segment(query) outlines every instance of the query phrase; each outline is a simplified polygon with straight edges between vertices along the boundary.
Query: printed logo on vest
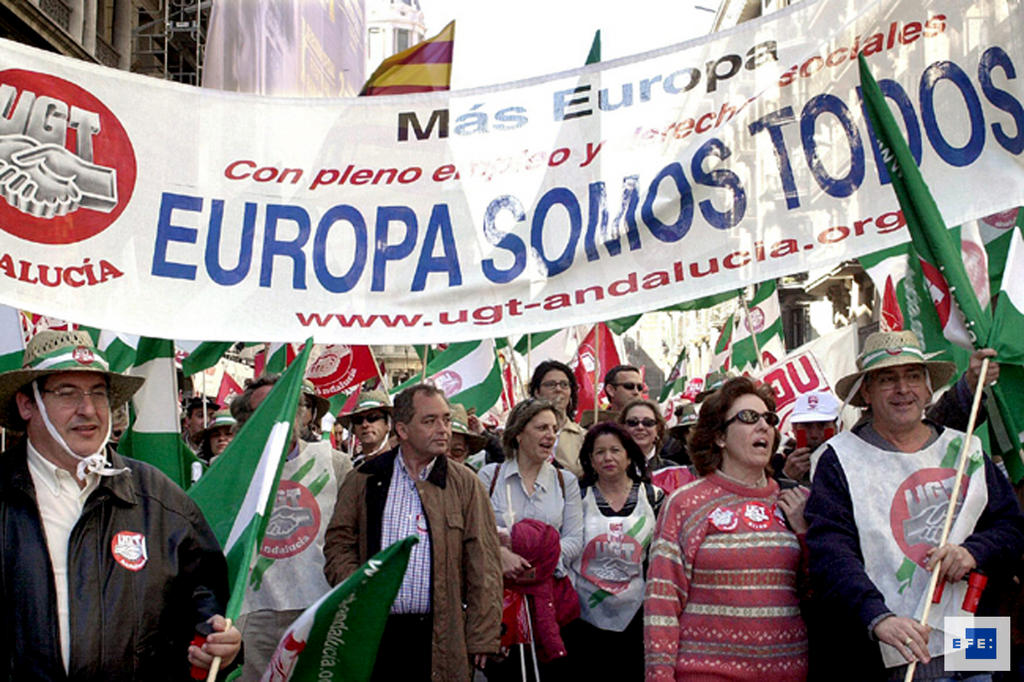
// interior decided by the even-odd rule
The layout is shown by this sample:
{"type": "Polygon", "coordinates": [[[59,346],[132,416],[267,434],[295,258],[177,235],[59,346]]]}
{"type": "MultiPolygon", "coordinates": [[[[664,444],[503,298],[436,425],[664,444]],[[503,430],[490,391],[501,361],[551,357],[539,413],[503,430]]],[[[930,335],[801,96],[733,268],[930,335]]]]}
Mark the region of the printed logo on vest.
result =
{"type": "MultiPolygon", "coordinates": [[[[892,534],[903,553],[915,563],[923,567],[925,554],[938,543],[954,484],[955,470],[947,468],[927,468],[918,471],[906,478],[895,493],[890,506],[890,521],[892,534]]],[[[968,488],[966,479],[961,486],[961,495],[957,505],[957,513],[963,502],[968,488]]]]}
{"type": "Polygon", "coordinates": [[[581,561],[581,574],[602,589],[613,594],[618,594],[627,589],[632,581],[641,575],[643,548],[637,540],[624,532],[622,522],[611,522],[608,533],[599,535],[591,540],[584,549],[581,561]]]}
{"type": "Polygon", "coordinates": [[[145,536],[141,533],[129,531],[120,531],[114,535],[111,541],[111,553],[116,562],[126,569],[133,571],[139,571],[146,565],[148,558],[145,536]]]}
{"type": "Polygon", "coordinates": [[[264,557],[271,559],[282,559],[297,555],[313,544],[319,530],[321,519],[321,511],[312,492],[301,483],[282,479],[276,496],[273,510],[269,520],[260,553],[264,557]]]}
{"type": "Polygon", "coordinates": [[[0,118],[0,229],[28,241],[44,244],[69,244],[85,240],[105,230],[119,217],[131,197],[136,179],[136,159],[126,131],[110,110],[95,96],[73,83],[51,75],[19,69],[0,70],[0,107],[6,114],[0,118]]]}

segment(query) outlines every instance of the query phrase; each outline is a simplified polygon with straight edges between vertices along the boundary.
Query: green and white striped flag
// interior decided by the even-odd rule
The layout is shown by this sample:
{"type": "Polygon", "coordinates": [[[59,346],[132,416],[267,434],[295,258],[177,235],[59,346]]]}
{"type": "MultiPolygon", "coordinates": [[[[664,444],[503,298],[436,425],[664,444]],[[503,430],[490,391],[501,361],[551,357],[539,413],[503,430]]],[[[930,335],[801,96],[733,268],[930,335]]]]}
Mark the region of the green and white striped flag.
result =
{"type": "Polygon", "coordinates": [[[123,455],[153,464],[184,489],[188,488],[192,480],[193,464],[200,462],[181,439],[178,415],[178,396],[173,341],[169,340],[141,337],[135,355],[135,366],[130,369],[129,374],[145,377],[145,382],[132,399],[134,421],[119,441],[118,449],[123,455]]]}
{"type": "MultiPolygon", "coordinates": [[[[226,352],[233,346],[235,342],[201,342],[192,349],[182,363],[182,370],[186,377],[192,376],[216,365],[226,352]]],[[[179,347],[186,347],[183,343],[179,342],[179,347]]]]}
{"type": "MultiPolygon", "coordinates": [[[[425,372],[427,382],[433,384],[443,391],[450,401],[464,405],[467,409],[475,407],[477,415],[483,415],[499,401],[502,392],[501,369],[496,357],[494,340],[487,340],[456,343],[452,344],[427,365],[425,372]]],[[[393,394],[419,382],[420,374],[392,390],[393,394]]]]}
{"type": "Polygon", "coordinates": [[[18,309],[0,304],[0,373],[21,368],[23,363],[24,337],[21,322],[21,314],[18,309]]]}
{"type": "Polygon", "coordinates": [[[1009,363],[1024,364],[1024,242],[1018,230],[1013,230],[1009,237],[1009,244],[998,299],[993,312],[993,323],[990,337],[1000,363],[1009,363]]]}
{"type": "Polygon", "coordinates": [[[188,493],[199,506],[224,550],[228,564],[231,595],[224,616],[233,620],[237,618],[241,609],[249,573],[257,557],[256,548],[261,544],[276,493],[287,448],[290,442],[292,426],[299,402],[301,386],[312,344],[312,339],[289,367],[239,431],[226,449],[188,493]]]}
{"type": "Polygon", "coordinates": [[[720,371],[724,372],[729,370],[731,366],[731,352],[732,338],[734,333],[736,313],[733,313],[723,324],[713,352],[713,356],[711,366],[711,371],[720,371]]]}
{"type": "Polygon", "coordinates": [[[782,322],[775,280],[770,280],[759,285],[753,297],[747,304],[749,314],[740,312],[741,322],[736,325],[732,343],[732,368],[740,372],[748,368],[767,367],[786,356],[782,322]],[[754,341],[755,336],[760,354],[760,366],[754,341]]]}
{"type": "Polygon", "coordinates": [[[578,342],[573,335],[571,327],[530,334],[525,334],[519,339],[514,347],[515,351],[524,358],[529,357],[528,375],[532,375],[534,368],[542,362],[548,360],[552,360],[568,364],[574,358],[578,342]]]}
{"type": "Polygon", "coordinates": [[[680,352],[666,380],[665,384],[659,397],[659,403],[664,403],[669,397],[683,393],[687,382],[687,370],[686,366],[687,358],[687,350],[685,345],[680,352]]]}
{"type": "Polygon", "coordinates": [[[337,679],[347,682],[364,682],[370,679],[387,616],[401,584],[412,548],[419,540],[414,536],[410,536],[384,549],[356,570],[354,574],[327,593],[302,613],[284,633],[262,678],[263,682],[318,682],[337,679]]]}
{"type": "Polygon", "coordinates": [[[80,329],[89,333],[95,345],[107,357],[110,369],[115,372],[124,372],[136,364],[136,355],[140,337],[136,335],[125,334],[114,331],[104,330],[79,324],[80,329]]]}

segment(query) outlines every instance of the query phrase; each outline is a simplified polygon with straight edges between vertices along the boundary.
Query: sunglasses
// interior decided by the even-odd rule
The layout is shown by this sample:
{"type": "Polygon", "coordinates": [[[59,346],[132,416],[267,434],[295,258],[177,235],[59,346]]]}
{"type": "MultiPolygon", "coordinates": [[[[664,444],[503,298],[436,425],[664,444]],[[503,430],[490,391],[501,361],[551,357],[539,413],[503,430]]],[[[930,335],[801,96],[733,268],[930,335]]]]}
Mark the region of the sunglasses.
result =
{"type": "Polygon", "coordinates": [[[612,385],[618,387],[623,388],[628,391],[638,391],[642,392],[647,387],[642,383],[625,382],[621,383],[612,383],[612,385]]]}
{"type": "Polygon", "coordinates": [[[773,427],[779,425],[780,419],[776,412],[768,411],[762,413],[752,409],[743,409],[738,412],[732,417],[724,422],[726,427],[735,421],[739,421],[745,424],[751,425],[756,424],[762,417],[768,425],[773,427]]]}
{"type": "Polygon", "coordinates": [[[657,425],[657,421],[652,418],[629,418],[624,421],[625,425],[631,428],[635,428],[642,425],[643,427],[652,428],[657,425]]]}
{"type": "Polygon", "coordinates": [[[357,415],[350,417],[352,425],[357,426],[361,425],[365,422],[372,423],[386,419],[383,415],[377,414],[372,414],[370,415],[357,415]]]}

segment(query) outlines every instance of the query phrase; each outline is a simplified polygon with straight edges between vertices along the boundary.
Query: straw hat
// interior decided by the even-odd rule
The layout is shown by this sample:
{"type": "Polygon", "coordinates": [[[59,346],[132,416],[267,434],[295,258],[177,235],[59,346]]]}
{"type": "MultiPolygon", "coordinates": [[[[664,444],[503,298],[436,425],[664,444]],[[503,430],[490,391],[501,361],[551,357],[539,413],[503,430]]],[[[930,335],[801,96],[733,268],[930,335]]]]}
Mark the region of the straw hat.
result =
{"type": "Polygon", "coordinates": [[[144,382],[144,378],[111,372],[105,354],[95,347],[89,334],[83,331],[65,331],[47,330],[36,335],[27,343],[23,356],[23,369],[0,373],[0,426],[20,430],[26,426],[18,411],[15,399],[16,393],[36,379],[51,374],[63,372],[92,372],[107,375],[110,385],[110,405],[116,407],[128,401],[144,382]]]}
{"type": "Polygon", "coordinates": [[[451,429],[453,434],[457,433],[462,435],[466,438],[468,454],[474,454],[485,447],[487,440],[484,436],[470,431],[468,427],[468,414],[466,409],[463,405],[456,403],[451,403],[451,429]]]}
{"type": "Polygon", "coordinates": [[[956,372],[956,365],[951,362],[930,360],[936,353],[928,354],[924,352],[916,335],[911,330],[897,332],[875,332],[866,339],[863,350],[857,359],[858,371],[842,378],[836,385],[836,394],[844,398],[850,405],[860,407],[867,406],[859,392],[860,379],[869,372],[885,368],[913,364],[923,364],[929,374],[932,390],[942,387],[952,379],[956,372]]]}
{"type": "Polygon", "coordinates": [[[307,379],[303,379],[301,387],[301,392],[306,395],[310,396],[313,400],[314,404],[314,415],[313,424],[320,424],[323,417],[330,410],[330,401],[318,395],[312,382],[307,379]]]}
{"type": "Polygon", "coordinates": [[[378,390],[360,391],[356,405],[351,411],[338,417],[338,421],[347,429],[351,429],[351,416],[373,410],[378,410],[390,415],[392,410],[391,402],[388,396],[385,392],[378,390]]]}
{"type": "Polygon", "coordinates": [[[676,408],[677,422],[669,430],[670,434],[678,439],[683,437],[684,431],[687,427],[691,427],[697,423],[698,419],[697,405],[692,403],[686,403],[676,408]]]}

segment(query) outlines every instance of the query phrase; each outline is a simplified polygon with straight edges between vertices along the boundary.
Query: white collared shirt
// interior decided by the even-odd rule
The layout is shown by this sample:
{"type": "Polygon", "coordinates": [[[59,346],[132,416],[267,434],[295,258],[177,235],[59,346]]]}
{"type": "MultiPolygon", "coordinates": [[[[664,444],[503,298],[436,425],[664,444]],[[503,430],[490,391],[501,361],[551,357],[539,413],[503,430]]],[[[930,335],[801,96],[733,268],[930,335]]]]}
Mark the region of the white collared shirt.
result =
{"type": "Polygon", "coordinates": [[[99,484],[100,475],[93,473],[87,475],[85,488],[80,488],[73,474],[55,465],[38,452],[28,440],[27,447],[27,460],[53,571],[57,605],[61,651],[64,668],[68,670],[70,651],[68,574],[67,567],[68,544],[72,530],[80,517],[86,501],[99,484]]]}

